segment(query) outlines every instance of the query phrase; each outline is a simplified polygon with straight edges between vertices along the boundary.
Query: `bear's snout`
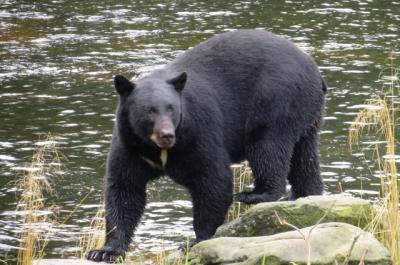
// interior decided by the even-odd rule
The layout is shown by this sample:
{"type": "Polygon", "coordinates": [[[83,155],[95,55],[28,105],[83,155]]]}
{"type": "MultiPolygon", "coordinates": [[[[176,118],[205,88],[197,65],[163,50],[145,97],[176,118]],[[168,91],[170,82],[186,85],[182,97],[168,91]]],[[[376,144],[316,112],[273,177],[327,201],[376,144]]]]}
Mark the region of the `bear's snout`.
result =
{"type": "Polygon", "coordinates": [[[167,129],[165,129],[161,130],[159,134],[160,135],[159,139],[160,138],[161,145],[164,146],[161,148],[168,148],[172,147],[175,143],[175,135],[173,130],[169,128],[167,129]]]}
{"type": "Polygon", "coordinates": [[[169,119],[162,119],[157,121],[156,120],[152,135],[150,137],[151,140],[159,147],[163,149],[167,149],[173,147],[175,144],[175,132],[174,127],[171,120],[169,119]]]}

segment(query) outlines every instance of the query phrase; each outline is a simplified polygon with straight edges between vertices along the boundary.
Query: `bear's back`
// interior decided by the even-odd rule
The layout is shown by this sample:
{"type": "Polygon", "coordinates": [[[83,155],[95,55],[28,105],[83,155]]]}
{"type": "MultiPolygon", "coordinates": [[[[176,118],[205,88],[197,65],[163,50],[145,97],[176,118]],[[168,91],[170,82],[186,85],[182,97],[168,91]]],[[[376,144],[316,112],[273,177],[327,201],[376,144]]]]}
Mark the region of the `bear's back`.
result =
{"type": "Polygon", "coordinates": [[[284,76],[308,76],[318,74],[318,69],[312,58],[295,46],[292,42],[270,32],[262,30],[237,30],[217,35],[205,41],[183,53],[166,66],[174,71],[184,71],[188,72],[188,76],[195,75],[200,79],[211,81],[215,88],[223,86],[235,91],[236,95],[242,96],[239,91],[246,90],[246,96],[253,89],[259,78],[268,75],[273,79],[278,79],[284,76]]]}
{"type": "MultiPolygon", "coordinates": [[[[283,114],[295,106],[299,106],[293,119],[301,121],[307,126],[314,117],[320,110],[324,99],[323,82],[317,66],[312,58],[295,46],[292,42],[270,32],[259,30],[238,30],[217,35],[205,41],[183,53],[165,67],[166,73],[186,71],[188,77],[186,85],[183,91],[183,97],[191,106],[187,108],[186,116],[199,117],[212,123],[214,120],[223,131],[225,145],[228,149],[232,161],[240,161],[243,157],[246,135],[254,130],[260,132],[272,125],[283,114]],[[235,134],[230,133],[235,130],[235,134]]],[[[218,131],[214,126],[212,131],[218,131]]]]}
{"type": "Polygon", "coordinates": [[[183,53],[170,63],[171,67],[199,70],[208,70],[215,73],[215,70],[224,71],[239,69],[245,72],[255,71],[261,66],[267,66],[276,67],[287,63],[300,65],[305,63],[309,63],[312,59],[298,48],[290,41],[267,31],[261,30],[237,30],[217,35],[205,41],[183,53]]]}

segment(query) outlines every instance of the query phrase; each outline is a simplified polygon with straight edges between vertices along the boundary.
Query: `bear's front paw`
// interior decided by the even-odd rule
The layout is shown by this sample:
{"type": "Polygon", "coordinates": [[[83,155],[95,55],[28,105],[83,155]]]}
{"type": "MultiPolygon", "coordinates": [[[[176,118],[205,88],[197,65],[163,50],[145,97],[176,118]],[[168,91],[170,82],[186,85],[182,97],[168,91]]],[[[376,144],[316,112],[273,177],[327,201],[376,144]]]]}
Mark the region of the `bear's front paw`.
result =
{"type": "Polygon", "coordinates": [[[255,204],[263,202],[267,202],[276,201],[280,199],[281,195],[271,193],[267,192],[259,193],[255,193],[254,191],[252,192],[242,192],[235,194],[235,200],[241,202],[248,204],[255,204]]]}
{"type": "Polygon", "coordinates": [[[124,251],[118,250],[111,247],[104,246],[103,248],[90,250],[86,255],[87,259],[92,261],[99,262],[104,261],[108,263],[112,263],[119,259],[123,259],[125,255],[124,251]]]}

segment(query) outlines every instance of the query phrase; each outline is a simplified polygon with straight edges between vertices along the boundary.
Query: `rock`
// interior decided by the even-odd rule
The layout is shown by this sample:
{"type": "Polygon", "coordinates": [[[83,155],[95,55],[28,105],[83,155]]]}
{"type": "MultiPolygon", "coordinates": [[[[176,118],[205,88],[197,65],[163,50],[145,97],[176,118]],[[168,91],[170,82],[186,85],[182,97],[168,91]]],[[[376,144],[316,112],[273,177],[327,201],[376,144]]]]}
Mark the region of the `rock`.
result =
{"type": "Polygon", "coordinates": [[[291,230],[290,226],[281,225],[278,221],[275,215],[275,210],[281,218],[294,225],[300,228],[311,226],[315,224],[326,214],[321,222],[342,222],[351,224],[360,227],[365,227],[369,219],[375,211],[372,205],[366,200],[340,195],[332,195],[328,196],[312,196],[299,199],[295,201],[286,201],[263,203],[257,204],[246,212],[239,218],[220,227],[217,231],[215,237],[237,237],[270,235],[291,230]]]}
{"type": "MultiPolygon", "coordinates": [[[[37,259],[39,260],[34,260],[33,265],[108,265],[111,263],[99,262],[89,261],[85,259],[37,259]]],[[[118,263],[116,264],[123,265],[145,265],[150,263],[143,263],[128,261],[127,261],[123,263],[118,263]]]]}
{"type": "MultiPolygon", "coordinates": [[[[272,236],[250,237],[225,237],[217,238],[201,242],[193,247],[190,252],[190,265],[208,264],[245,265],[261,265],[265,255],[266,264],[270,265],[287,264],[307,264],[308,256],[308,246],[299,231],[307,237],[312,227],[308,227],[300,230],[281,233],[272,236]]],[[[358,264],[367,250],[363,264],[372,264],[387,265],[392,264],[388,250],[375,239],[371,234],[366,232],[359,228],[349,224],[332,222],[317,225],[312,231],[309,240],[311,255],[310,260],[312,265],[335,264],[342,264],[351,247],[355,237],[359,235],[351,253],[349,264],[358,264]]]]}
{"type": "Polygon", "coordinates": [[[100,265],[104,265],[108,263],[103,262],[99,262],[99,263],[82,259],[42,259],[40,260],[35,260],[33,263],[33,265],[93,265],[97,264],[100,265]]]}

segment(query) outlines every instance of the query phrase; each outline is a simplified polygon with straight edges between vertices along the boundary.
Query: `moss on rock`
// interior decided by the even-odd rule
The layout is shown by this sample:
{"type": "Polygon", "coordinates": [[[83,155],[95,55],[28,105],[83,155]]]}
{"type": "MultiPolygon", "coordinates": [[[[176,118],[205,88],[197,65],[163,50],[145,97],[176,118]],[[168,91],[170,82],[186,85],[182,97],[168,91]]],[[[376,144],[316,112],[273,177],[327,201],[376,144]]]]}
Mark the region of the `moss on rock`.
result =
{"type": "Polygon", "coordinates": [[[270,235],[291,230],[290,226],[281,225],[275,215],[275,211],[279,217],[300,228],[314,225],[323,217],[322,222],[342,222],[354,225],[362,228],[366,226],[375,210],[368,201],[356,198],[337,195],[331,196],[312,196],[299,199],[295,201],[288,201],[265,203],[258,204],[249,210],[237,219],[220,227],[217,231],[215,237],[242,237],[270,235]]]}

